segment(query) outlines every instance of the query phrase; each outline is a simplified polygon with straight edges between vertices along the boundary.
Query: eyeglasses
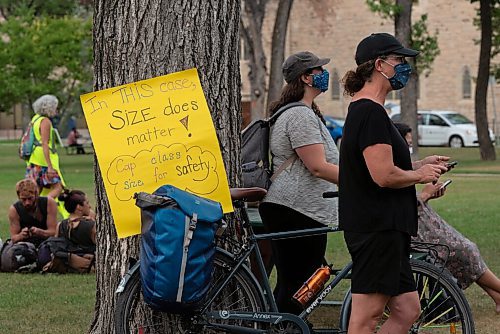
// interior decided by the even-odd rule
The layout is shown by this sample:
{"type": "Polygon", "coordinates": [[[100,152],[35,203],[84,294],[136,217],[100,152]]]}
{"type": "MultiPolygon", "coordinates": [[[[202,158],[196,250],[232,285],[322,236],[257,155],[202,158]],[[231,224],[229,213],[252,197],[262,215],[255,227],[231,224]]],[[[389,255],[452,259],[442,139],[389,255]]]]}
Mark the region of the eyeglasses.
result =
{"type": "Polygon", "coordinates": [[[380,59],[385,60],[393,60],[397,61],[398,64],[405,63],[406,63],[406,60],[404,56],[388,55],[390,56],[383,56],[379,57],[380,59]]]}
{"type": "Polygon", "coordinates": [[[310,70],[311,72],[305,74],[308,76],[312,76],[316,74],[312,73],[312,71],[317,70],[321,71],[322,74],[324,71],[325,70],[321,67],[316,67],[318,68],[314,68],[310,70]]]}

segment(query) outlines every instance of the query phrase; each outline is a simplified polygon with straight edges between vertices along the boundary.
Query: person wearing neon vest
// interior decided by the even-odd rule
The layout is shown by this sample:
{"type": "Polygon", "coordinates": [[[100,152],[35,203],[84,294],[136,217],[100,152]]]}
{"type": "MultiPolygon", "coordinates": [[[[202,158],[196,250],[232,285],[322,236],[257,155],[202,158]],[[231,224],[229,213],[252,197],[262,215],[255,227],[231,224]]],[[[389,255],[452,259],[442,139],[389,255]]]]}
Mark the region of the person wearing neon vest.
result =
{"type": "Polygon", "coordinates": [[[44,189],[48,190],[47,196],[57,200],[65,185],[63,177],[60,170],[59,161],[59,157],[55,147],[55,142],[56,136],[53,129],[52,123],[50,118],[55,116],[57,113],[58,100],[56,96],[47,94],[40,97],[32,104],[35,114],[32,119],[35,138],[35,147],[27,163],[26,177],[33,179],[39,187],[41,194],[44,189]]]}

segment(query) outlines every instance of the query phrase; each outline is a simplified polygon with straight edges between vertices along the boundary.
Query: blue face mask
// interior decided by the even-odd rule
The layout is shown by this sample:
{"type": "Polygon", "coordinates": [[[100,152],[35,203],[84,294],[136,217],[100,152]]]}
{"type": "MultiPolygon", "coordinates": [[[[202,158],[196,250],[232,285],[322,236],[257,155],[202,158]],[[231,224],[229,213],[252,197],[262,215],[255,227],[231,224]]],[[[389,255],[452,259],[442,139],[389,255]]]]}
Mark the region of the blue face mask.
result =
{"type": "Polygon", "coordinates": [[[392,66],[393,66],[394,70],[395,73],[393,77],[389,78],[383,73],[382,73],[389,81],[393,90],[399,90],[406,86],[407,83],[410,77],[412,71],[411,66],[410,64],[406,63],[402,63],[395,65],[393,65],[389,63],[382,59],[383,61],[392,66]]]}
{"type": "Polygon", "coordinates": [[[312,87],[319,89],[321,92],[325,92],[328,90],[329,84],[329,72],[325,69],[324,68],[322,73],[315,74],[311,74],[313,81],[312,87]]]}

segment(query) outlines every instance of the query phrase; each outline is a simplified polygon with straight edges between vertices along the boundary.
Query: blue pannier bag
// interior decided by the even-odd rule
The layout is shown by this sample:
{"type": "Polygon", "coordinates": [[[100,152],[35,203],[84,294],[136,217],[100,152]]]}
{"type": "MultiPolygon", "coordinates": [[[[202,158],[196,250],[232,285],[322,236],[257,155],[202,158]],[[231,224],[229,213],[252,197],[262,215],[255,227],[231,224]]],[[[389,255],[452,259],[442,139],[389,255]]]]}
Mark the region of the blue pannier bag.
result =
{"type": "Polygon", "coordinates": [[[220,203],[194,195],[170,185],[164,185],[151,194],[142,192],[136,194],[136,205],[141,208],[141,240],[140,267],[141,281],[144,300],[153,310],[172,313],[189,313],[198,307],[203,301],[210,286],[215,250],[215,234],[222,221],[223,213],[220,203]]]}

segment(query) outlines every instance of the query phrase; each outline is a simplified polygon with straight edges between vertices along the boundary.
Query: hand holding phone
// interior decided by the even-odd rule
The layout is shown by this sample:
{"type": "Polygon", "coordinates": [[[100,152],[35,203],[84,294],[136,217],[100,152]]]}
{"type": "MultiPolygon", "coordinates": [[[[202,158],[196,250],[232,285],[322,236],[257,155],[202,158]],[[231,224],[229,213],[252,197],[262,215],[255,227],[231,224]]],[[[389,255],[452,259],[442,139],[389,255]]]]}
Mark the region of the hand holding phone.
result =
{"type": "Polygon", "coordinates": [[[446,163],[445,167],[446,166],[448,170],[449,171],[453,168],[458,164],[458,161],[451,161],[453,162],[446,163]]]}
{"type": "Polygon", "coordinates": [[[439,189],[439,190],[446,189],[446,187],[453,181],[449,179],[447,180],[443,183],[443,184],[439,189]]]}

